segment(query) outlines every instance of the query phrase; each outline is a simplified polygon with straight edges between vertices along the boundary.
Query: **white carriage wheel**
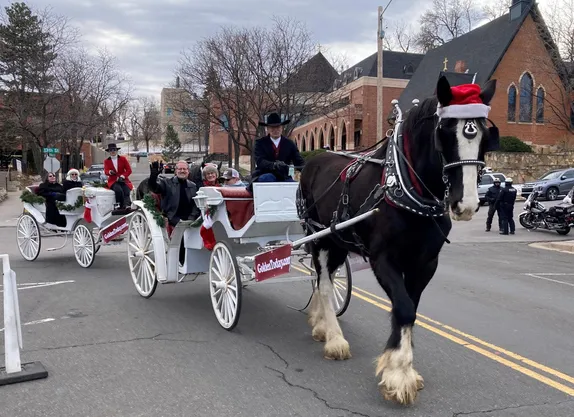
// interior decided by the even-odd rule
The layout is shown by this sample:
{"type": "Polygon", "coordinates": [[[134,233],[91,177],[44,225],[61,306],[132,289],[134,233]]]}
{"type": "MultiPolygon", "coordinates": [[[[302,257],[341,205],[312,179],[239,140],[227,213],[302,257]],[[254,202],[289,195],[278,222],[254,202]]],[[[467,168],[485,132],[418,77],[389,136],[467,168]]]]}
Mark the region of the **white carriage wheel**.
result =
{"type": "Polygon", "coordinates": [[[152,236],[145,214],[138,210],[130,219],[128,233],[128,260],[131,276],[137,291],[142,297],[147,298],[151,297],[154,293],[157,287],[155,259],[152,236]]]}
{"type": "Polygon", "coordinates": [[[89,268],[93,263],[95,259],[95,244],[92,232],[88,227],[83,224],[79,224],[74,228],[72,245],[77,263],[84,268],[89,268]]]}
{"type": "Polygon", "coordinates": [[[41,247],[41,241],[40,230],[36,219],[29,214],[25,213],[18,218],[16,230],[18,247],[23,258],[29,261],[34,261],[39,255],[41,247]]]}
{"type": "MultiPolygon", "coordinates": [[[[334,303],[334,309],[337,317],[342,316],[346,311],[350,302],[352,294],[352,274],[348,258],[347,256],[343,265],[340,266],[335,273],[333,281],[334,303]]],[[[316,291],[317,281],[316,278],[313,282],[313,290],[316,291]]],[[[312,270],[315,270],[314,266],[312,270]]]]}
{"type": "Polygon", "coordinates": [[[219,324],[226,330],[232,330],[237,324],[240,316],[242,299],[242,289],[241,276],[236,260],[227,244],[223,242],[218,242],[213,249],[210,257],[209,272],[209,276],[210,294],[214,311],[219,324]]]}

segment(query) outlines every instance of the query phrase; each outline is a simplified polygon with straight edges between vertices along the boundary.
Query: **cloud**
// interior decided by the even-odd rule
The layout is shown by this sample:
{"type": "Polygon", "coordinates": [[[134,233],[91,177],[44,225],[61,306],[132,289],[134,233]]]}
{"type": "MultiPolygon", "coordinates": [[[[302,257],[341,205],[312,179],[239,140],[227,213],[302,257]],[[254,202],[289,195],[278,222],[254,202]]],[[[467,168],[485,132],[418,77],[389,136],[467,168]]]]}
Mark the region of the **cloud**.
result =
{"type": "MultiPolygon", "coordinates": [[[[201,38],[215,34],[221,25],[252,26],[270,26],[272,15],[289,16],[304,22],[313,35],[315,41],[323,45],[334,55],[347,55],[347,64],[352,65],[377,51],[377,4],[369,0],[291,0],[282,4],[261,0],[220,0],[216,1],[194,0],[49,0],[52,13],[69,17],[72,24],[78,27],[83,35],[82,40],[89,49],[106,48],[116,56],[120,68],[130,74],[136,88],[136,94],[159,96],[162,87],[169,85],[173,80],[180,52],[201,38]]],[[[406,20],[416,25],[418,18],[433,0],[393,0],[384,17],[389,20],[406,20]]],[[[46,6],[45,0],[32,0],[31,6],[42,9],[46,6]]],[[[384,0],[379,4],[386,6],[389,0],[384,0]]]]}

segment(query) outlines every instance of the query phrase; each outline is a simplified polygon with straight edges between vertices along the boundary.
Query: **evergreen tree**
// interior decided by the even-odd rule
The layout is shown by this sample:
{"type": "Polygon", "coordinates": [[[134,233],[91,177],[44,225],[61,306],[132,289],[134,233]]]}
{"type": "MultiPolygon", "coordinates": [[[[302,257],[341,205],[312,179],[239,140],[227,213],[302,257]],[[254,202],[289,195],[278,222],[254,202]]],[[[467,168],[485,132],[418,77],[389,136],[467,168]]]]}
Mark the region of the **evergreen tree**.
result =
{"type": "Polygon", "coordinates": [[[26,92],[33,92],[46,93],[51,86],[54,80],[52,68],[57,57],[53,36],[48,32],[44,31],[39,17],[33,14],[30,8],[23,2],[16,2],[5,8],[6,18],[6,24],[0,24],[0,81],[4,88],[22,95],[26,92]]]}
{"type": "Polygon", "coordinates": [[[182,154],[181,143],[179,139],[178,134],[171,125],[167,125],[166,136],[163,148],[162,153],[163,158],[168,162],[173,162],[179,159],[182,154]]]}

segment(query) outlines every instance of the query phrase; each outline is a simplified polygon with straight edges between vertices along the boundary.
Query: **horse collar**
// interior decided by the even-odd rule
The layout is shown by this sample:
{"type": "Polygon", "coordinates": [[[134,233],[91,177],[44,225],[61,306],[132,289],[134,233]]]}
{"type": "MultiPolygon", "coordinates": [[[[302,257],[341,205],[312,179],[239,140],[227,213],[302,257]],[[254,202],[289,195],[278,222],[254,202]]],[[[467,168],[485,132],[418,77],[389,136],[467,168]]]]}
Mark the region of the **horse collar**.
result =
{"type": "Polygon", "coordinates": [[[389,138],[386,157],[386,164],[383,174],[383,184],[386,199],[392,204],[424,217],[442,217],[445,213],[445,200],[441,201],[436,198],[432,200],[426,198],[421,195],[417,188],[425,187],[422,181],[415,178],[411,181],[409,170],[414,171],[405,153],[409,151],[405,147],[403,134],[402,123],[399,122],[395,130],[393,137],[389,138]]]}

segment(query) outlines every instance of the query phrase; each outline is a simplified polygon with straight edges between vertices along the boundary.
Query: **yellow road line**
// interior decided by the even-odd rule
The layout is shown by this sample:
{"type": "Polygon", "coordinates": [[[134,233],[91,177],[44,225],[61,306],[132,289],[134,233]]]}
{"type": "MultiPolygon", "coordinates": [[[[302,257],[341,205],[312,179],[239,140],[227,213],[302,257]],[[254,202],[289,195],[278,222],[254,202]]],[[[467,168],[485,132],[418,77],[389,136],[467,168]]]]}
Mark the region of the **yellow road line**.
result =
{"type": "MultiPolygon", "coordinates": [[[[574,377],[561,372],[536,362],[510,351],[459,330],[448,325],[443,324],[426,316],[417,313],[417,316],[438,326],[453,333],[457,334],[493,350],[545,372],[563,380],[574,384],[574,377]]],[[[390,305],[390,301],[355,286],[353,288],[371,297],[382,301],[390,305]]]]}
{"type": "MultiPolygon", "coordinates": [[[[543,375],[522,366],[507,359],[501,357],[478,346],[468,342],[420,320],[423,319],[453,333],[457,334],[518,361],[538,369],[563,380],[574,384],[574,378],[566,374],[536,362],[517,354],[485,341],[447,325],[441,323],[426,316],[417,313],[418,318],[416,324],[459,345],[460,345],[532,378],[569,395],[574,397],[574,389],[551,379],[543,375]]],[[[363,289],[353,286],[352,295],[388,312],[392,311],[390,301],[369,292],[363,289]],[[386,304],[383,304],[375,300],[380,300],[386,304]]],[[[304,273],[310,275],[308,271],[302,269],[292,265],[292,267],[304,273]]]]}

